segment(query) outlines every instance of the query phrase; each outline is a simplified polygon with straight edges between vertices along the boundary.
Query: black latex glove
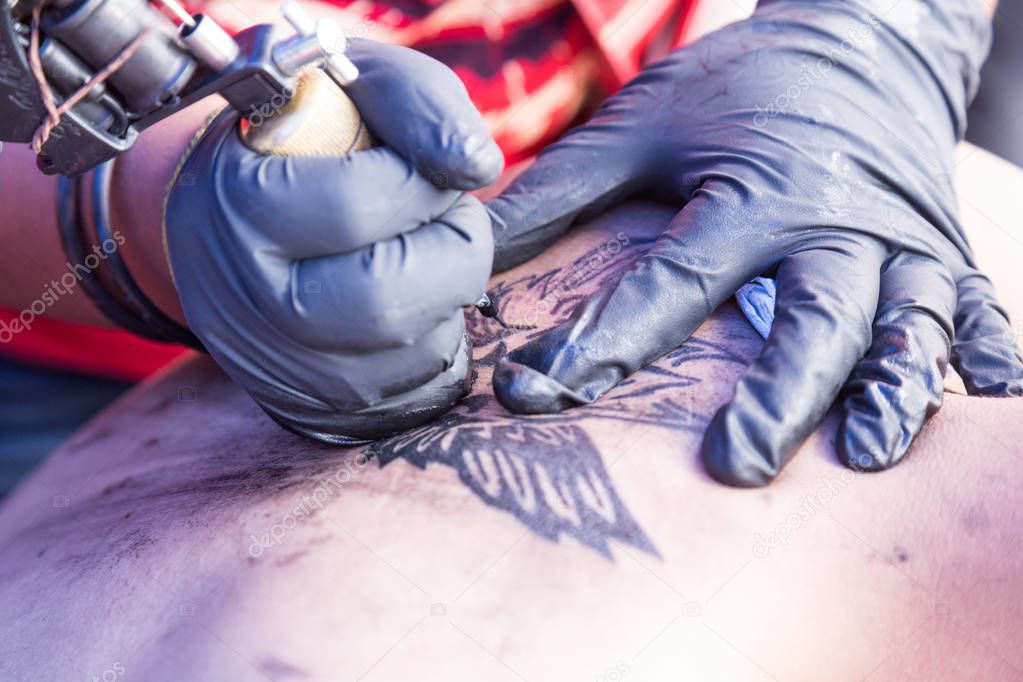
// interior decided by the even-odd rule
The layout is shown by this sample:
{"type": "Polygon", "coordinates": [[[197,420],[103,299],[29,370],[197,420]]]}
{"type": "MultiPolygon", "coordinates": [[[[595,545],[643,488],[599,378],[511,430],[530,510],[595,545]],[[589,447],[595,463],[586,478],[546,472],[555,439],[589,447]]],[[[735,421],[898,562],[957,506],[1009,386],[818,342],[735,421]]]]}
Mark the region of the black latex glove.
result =
{"type": "Polygon", "coordinates": [[[462,307],[473,304],[484,291],[493,258],[490,220],[478,200],[461,192],[490,183],[500,172],[504,159],[457,77],[438,61],[406,48],[354,40],[349,54],[361,75],[347,90],[373,133],[385,145],[339,158],[262,157],[246,148],[237,134],[237,115],[226,111],[206,131],[170,190],[166,215],[168,247],[180,299],[189,325],[223,369],[246,389],[272,418],[299,434],[335,443],[354,443],[415,426],[445,411],[466,392],[469,362],[462,307]]]}
{"type": "Polygon", "coordinates": [[[776,275],[778,293],[775,323],[762,352],[737,385],[734,399],[716,414],[705,435],[702,457],[712,477],[735,486],[759,486],[774,478],[844,390],[838,448],[847,465],[880,470],[900,460],[928,417],[940,407],[946,362],[951,359],[972,395],[1019,395],[1023,390],[1023,362],[987,279],[978,272],[956,216],[956,198],[950,183],[954,146],[964,133],[966,106],[977,86],[978,70],[989,44],[989,25],[978,0],[815,1],[764,0],[753,17],[723,29],[649,67],[602,106],[591,121],[566,135],[487,207],[494,218],[498,268],[506,268],[539,253],[574,221],[597,213],[624,196],[641,190],[683,206],[661,237],[617,284],[580,306],[572,320],[501,359],[494,377],[496,397],[510,410],[526,413],[551,412],[594,401],[624,378],[681,343],[750,277],[776,275]]]}

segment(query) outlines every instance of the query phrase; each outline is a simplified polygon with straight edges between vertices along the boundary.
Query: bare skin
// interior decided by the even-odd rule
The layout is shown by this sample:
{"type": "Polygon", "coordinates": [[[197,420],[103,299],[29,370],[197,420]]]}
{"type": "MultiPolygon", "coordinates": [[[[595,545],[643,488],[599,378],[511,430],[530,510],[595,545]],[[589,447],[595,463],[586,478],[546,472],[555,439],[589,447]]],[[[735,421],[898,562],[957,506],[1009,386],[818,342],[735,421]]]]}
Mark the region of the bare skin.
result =
{"type": "MultiPolygon", "coordinates": [[[[884,474],[856,474],[836,464],[828,421],[769,490],[739,491],[716,485],[702,472],[696,452],[703,427],[761,345],[733,305],[725,306],[685,345],[590,407],[531,419],[509,416],[491,399],[489,359],[501,342],[512,347],[555,322],[641,252],[672,209],[637,202],[607,214],[563,240],[554,250],[492,281],[509,324],[536,328],[506,331],[474,314],[470,316],[479,372],[471,398],[437,423],[365,449],[330,449],[280,431],[206,359],[192,359],[134,391],[55,454],[0,510],[0,609],[8,615],[0,635],[0,679],[246,680],[567,679],[832,680],[1019,680],[1023,671],[1023,546],[1018,539],[1023,507],[1023,402],[947,395],[945,407],[925,429],[906,462],[884,474]]],[[[1013,283],[1023,251],[1018,215],[1022,173],[980,151],[964,147],[960,163],[965,225],[1015,320],[1023,319],[1023,297],[1013,283]]]]}

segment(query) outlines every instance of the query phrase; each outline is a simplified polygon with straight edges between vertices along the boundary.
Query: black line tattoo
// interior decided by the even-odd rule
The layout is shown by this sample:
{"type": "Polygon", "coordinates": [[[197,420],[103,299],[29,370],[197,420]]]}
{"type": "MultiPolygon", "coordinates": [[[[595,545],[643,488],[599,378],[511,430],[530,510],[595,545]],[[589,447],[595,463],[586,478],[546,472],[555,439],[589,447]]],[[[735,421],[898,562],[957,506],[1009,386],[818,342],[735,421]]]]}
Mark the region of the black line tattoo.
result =
{"type": "Polygon", "coordinates": [[[562,533],[569,535],[609,557],[608,539],[616,539],[656,554],[654,547],[627,510],[615,491],[598,451],[583,429],[567,420],[561,422],[496,419],[486,415],[484,409],[491,400],[482,396],[472,396],[438,422],[370,448],[383,466],[400,457],[422,469],[431,463],[440,463],[454,468],[462,481],[486,504],[512,514],[538,534],[556,541],[562,533]]]}
{"type": "MultiPolygon", "coordinates": [[[[711,415],[697,411],[693,391],[702,380],[683,371],[685,363],[706,360],[745,364],[746,359],[717,344],[693,338],[655,363],[627,379],[600,401],[559,414],[513,417],[498,406],[487,385],[438,421],[370,446],[369,453],[384,466],[400,458],[420,468],[436,463],[454,468],[462,482],[487,505],[511,514],[534,532],[554,542],[567,534],[611,559],[608,542],[613,539],[657,555],[657,550],[617,494],[600,451],[578,423],[596,418],[702,433],[711,415]]],[[[556,323],[568,319],[595,287],[613,286],[636,255],[625,253],[641,246],[620,234],[615,238],[620,247],[608,258],[607,243],[587,252],[566,267],[495,284],[491,292],[497,302],[516,306],[518,310],[503,311],[511,329],[478,315],[469,315],[468,328],[475,350],[477,370],[493,366],[506,351],[507,340],[525,341],[545,331],[551,323],[529,324],[529,307],[543,304],[545,314],[556,323]],[[582,284],[596,283],[582,292],[582,284]]]]}

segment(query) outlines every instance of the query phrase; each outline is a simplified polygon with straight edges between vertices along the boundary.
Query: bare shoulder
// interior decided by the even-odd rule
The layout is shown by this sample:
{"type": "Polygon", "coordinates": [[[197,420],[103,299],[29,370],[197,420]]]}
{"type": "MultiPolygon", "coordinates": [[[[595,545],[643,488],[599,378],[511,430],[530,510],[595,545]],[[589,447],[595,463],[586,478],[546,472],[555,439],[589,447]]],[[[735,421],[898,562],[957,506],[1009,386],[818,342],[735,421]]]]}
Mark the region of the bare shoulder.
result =
{"type": "MultiPolygon", "coordinates": [[[[619,275],[674,213],[661,205],[633,203],[600,217],[543,256],[492,281],[510,330],[473,314],[476,373],[473,395],[436,423],[362,449],[334,450],[283,433],[207,360],[193,359],[137,389],[75,437],[0,509],[0,609],[11,615],[0,637],[0,678],[20,679],[122,676],[126,679],[456,679],[665,679],[815,679],[823,665],[849,678],[903,679],[928,669],[951,647],[990,679],[1008,679],[1023,666],[1023,627],[1012,609],[1019,590],[1023,550],[1014,536],[1023,516],[1023,402],[946,396],[946,405],[903,464],[884,475],[853,474],[835,463],[829,422],[767,491],[735,491],[716,485],[701,471],[696,453],[703,429],[761,343],[732,305],[723,307],[692,339],[591,406],[554,416],[512,417],[493,401],[489,383],[493,358],[567,315],[580,300],[619,275]]],[[[979,225],[1002,251],[1003,228],[979,225]]],[[[1001,216],[988,197],[977,209],[1001,216]]],[[[981,234],[965,209],[970,235],[981,234]]],[[[964,202],[981,196],[964,186],[964,202]]]]}
{"type": "MultiPolygon", "coordinates": [[[[475,354],[472,394],[448,414],[431,424],[360,449],[337,449],[294,437],[275,426],[207,358],[193,357],[155,380],[139,387],[65,445],[16,496],[0,517],[0,532],[9,533],[26,522],[25,507],[51,507],[21,536],[45,545],[40,528],[63,534],[92,515],[120,523],[103,527],[142,551],[158,535],[173,531],[164,522],[172,518],[198,529],[220,513],[233,514],[297,499],[310,517],[352,495],[401,495],[401,502],[445,506],[453,500],[484,505],[551,542],[571,538],[599,554],[609,555],[614,539],[652,553],[652,542],[637,524],[611,481],[610,468],[650,433],[663,429],[686,441],[699,436],[716,407],[728,397],[731,384],[760,347],[760,340],[732,306],[722,310],[689,342],[623,384],[599,403],[561,414],[524,417],[509,414],[494,401],[489,381],[496,357],[560,321],[596,289],[613,281],[648,245],[673,212],[655,204],[634,203],[612,211],[573,234],[550,253],[492,280],[491,289],[501,308],[501,323],[472,314],[467,322],[475,354]]],[[[110,563],[112,556],[84,540],[93,551],[76,553],[79,570],[93,570],[89,562],[110,563]]],[[[279,537],[255,534],[252,559],[281,543],[279,537]]],[[[693,475],[701,475],[694,462],[678,462],[693,475]]]]}

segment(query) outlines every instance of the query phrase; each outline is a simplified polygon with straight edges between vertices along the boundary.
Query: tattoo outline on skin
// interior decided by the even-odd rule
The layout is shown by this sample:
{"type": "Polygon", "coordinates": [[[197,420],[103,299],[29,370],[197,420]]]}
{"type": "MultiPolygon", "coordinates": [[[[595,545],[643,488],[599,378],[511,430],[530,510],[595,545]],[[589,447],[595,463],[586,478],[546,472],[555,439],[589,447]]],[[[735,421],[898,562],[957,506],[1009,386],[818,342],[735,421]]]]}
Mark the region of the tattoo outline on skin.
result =
{"type": "MultiPolygon", "coordinates": [[[[578,422],[595,419],[610,420],[702,434],[711,415],[697,413],[686,397],[702,380],[681,370],[683,364],[703,359],[745,364],[748,360],[718,344],[693,337],[661,359],[620,383],[616,389],[595,403],[557,414],[512,417],[502,410],[490,394],[471,394],[445,416],[430,424],[370,445],[368,454],[384,466],[400,458],[422,469],[435,462],[454,469],[463,483],[485,504],[511,514],[535,533],[556,543],[565,534],[611,559],[609,542],[615,540],[658,556],[657,550],[617,494],[600,451],[578,422]]],[[[602,245],[583,254],[566,267],[496,283],[491,289],[498,302],[522,295],[528,301],[555,299],[548,309],[558,322],[566,318],[593,293],[578,290],[584,283],[595,282],[597,288],[612,285],[633,260],[626,252],[643,244],[618,237],[619,248],[608,259],[602,245]],[[599,257],[604,268],[580,268],[599,257]]],[[[528,338],[543,331],[533,326],[505,328],[482,316],[470,315],[467,324],[475,352],[476,369],[492,367],[505,352],[508,338],[518,335],[528,338]]]]}

